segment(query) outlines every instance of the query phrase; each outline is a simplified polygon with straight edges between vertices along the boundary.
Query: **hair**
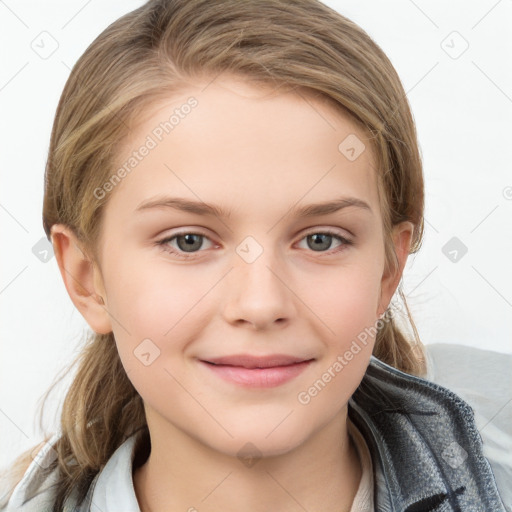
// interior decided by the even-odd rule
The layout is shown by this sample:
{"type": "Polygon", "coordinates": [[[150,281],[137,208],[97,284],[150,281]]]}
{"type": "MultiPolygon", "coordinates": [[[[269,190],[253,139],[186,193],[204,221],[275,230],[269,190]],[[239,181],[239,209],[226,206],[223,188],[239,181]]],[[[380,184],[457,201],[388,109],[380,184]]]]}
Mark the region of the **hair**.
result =
{"type": "MultiPolygon", "coordinates": [[[[43,226],[50,241],[52,224],[60,223],[70,228],[92,257],[96,258],[103,211],[108,195],[99,200],[93,192],[112,178],[120,145],[127,138],[134,123],[158,101],[183,90],[198,79],[214,78],[225,72],[260,86],[278,87],[314,95],[346,114],[369,135],[373,155],[385,236],[386,270],[398,270],[398,263],[391,237],[392,227],[405,220],[415,225],[409,254],[419,251],[423,235],[424,189],[422,165],[415,126],[406,94],[395,69],[381,48],[356,24],[317,0],[151,0],[112,23],[93,41],[76,63],[66,83],[58,105],[52,130],[45,175],[43,226]]],[[[58,456],[48,470],[60,469],[53,512],[61,510],[68,497],[75,493],[83,499],[92,480],[123,441],[136,432],[148,443],[148,432],[142,399],[127,377],[118,355],[113,332],[106,334],[92,333],[72,366],[77,365],[77,370],[63,403],[60,421],[61,436],[54,446],[58,456]]],[[[373,355],[403,372],[422,376],[426,370],[424,352],[400,283],[397,289],[406,311],[404,316],[412,329],[407,335],[392,317],[378,328],[373,355]]],[[[29,450],[18,459],[28,461],[29,450]]]]}

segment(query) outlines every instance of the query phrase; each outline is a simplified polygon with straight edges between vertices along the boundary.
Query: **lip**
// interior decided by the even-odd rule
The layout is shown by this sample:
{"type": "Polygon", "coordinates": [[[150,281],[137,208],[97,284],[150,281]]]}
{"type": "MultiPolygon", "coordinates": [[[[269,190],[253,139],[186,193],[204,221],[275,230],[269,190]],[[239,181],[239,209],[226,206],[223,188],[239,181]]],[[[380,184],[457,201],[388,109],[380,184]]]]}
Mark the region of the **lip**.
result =
{"type": "Polygon", "coordinates": [[[244,387],[259,388],[266,388],[275,387],[283,384],[298,376],[301,373],[315,360],[279,354],[265,356],[237,355],[215,358],[211,358],[207,360],[200,360],[201,364],[210,371],[219,377],[227,381],[244,387]]]}
{"type": "Polygon", "coordinates": [[[261,368],[266,368],[291,365],[292,364],[299,363],[311,359],[306,357],[307,358],[283,354],[272,354],[261,356],[255,356],[247,354],[239,354],[214,358],[210,358],[204,361],[219,365],[227,365],[248,368],[248,369],[261,368]]]}

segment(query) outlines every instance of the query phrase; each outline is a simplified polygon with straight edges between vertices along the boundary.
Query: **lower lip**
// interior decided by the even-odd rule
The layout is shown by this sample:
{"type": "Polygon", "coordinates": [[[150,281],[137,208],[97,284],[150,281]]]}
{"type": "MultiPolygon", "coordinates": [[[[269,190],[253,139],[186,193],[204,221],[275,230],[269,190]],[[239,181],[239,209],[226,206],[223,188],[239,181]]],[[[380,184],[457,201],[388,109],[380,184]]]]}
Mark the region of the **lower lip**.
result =
{"type": "Polygon", "coordinates": [[[200,362],[214,373],[224,380],[246,387],[255,388],[269,388],[278,386],[293,379],[305,370],[313,360],[308,360],[300,363],[284,366],[265,368],[258,368],[250,369],[242,367],[223,365],[216,365],[202,361],[200,362]]]}

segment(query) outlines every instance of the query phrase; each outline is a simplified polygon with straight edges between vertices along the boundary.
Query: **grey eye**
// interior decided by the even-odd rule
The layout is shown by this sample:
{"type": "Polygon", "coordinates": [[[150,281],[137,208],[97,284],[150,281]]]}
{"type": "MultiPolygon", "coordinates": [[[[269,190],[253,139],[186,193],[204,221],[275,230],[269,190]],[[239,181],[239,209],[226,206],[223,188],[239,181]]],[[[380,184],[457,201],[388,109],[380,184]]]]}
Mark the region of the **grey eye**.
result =
{"type": "Polygon", "coordinates": [[[325,233],[316,233],[307,236],[308,247],[315,251],[329,250],[333,240],[333,236],[329,234],[325,233]]]}
{"type": "Polygon", "coordinates": [[[177,245],[179,249],[185,252],[193,252],[201,248],[203,244],[203,235],[188,233],[190,234],[178,235],[175,237],[177,245]]]}

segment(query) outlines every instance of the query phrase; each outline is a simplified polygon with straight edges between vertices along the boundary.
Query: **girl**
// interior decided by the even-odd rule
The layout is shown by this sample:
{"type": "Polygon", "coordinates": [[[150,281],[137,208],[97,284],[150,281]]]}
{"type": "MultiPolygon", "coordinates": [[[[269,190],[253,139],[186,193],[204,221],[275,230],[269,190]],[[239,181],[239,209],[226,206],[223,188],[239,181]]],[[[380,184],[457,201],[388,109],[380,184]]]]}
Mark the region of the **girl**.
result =
{"type": "Polygon", "coordinates": [[[401,82],[385,54],[358,26],[316,0],[220,0],[152,0],[109,26],[90,46],[76,64],[62,94],[54,123],[46,172],[43,223],[71,299],[94,332],[78,361],[78,371],[62,407],[61,431],[47,437],[29,466],[22,458],[12,472],[4,509],[27,511],[291,511],[505,511],[503,488],[485,456],[470,406],[452,392],[425,379],[430,369],[399,284],[408,255],[417,251],[422,241],[424,196],[422,169],[414,124],[401,82]],[[414,337],[398,325],[408,317],[414,337]],[[403,302],[391,302],[396,291],[403,302]]]}

